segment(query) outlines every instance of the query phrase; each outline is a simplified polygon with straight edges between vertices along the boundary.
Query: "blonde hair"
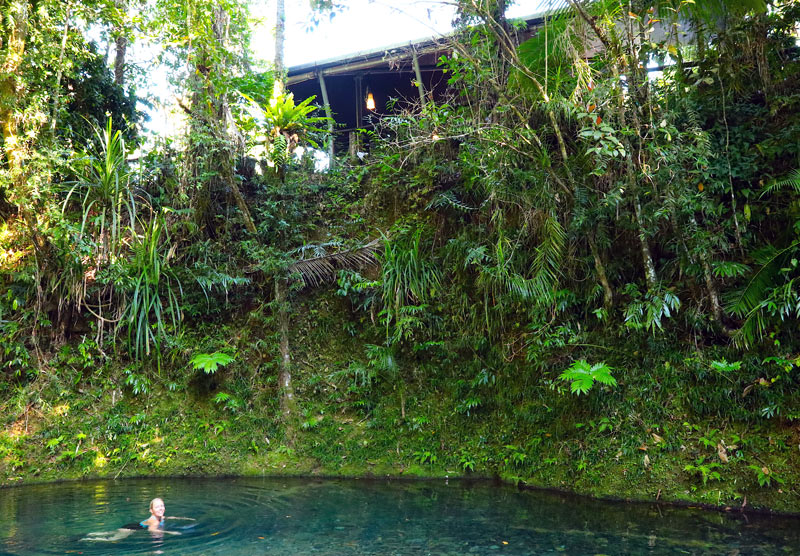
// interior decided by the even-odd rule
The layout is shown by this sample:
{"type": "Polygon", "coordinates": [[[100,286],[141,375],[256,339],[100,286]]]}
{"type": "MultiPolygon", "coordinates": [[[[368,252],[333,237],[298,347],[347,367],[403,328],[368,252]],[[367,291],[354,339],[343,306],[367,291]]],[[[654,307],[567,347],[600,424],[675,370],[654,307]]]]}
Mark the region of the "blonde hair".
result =
{"type": "Polygon", "coordinates": [[[156,498],[152,499],[149,506],[149,510],[152,512],[154,505],[157,501],[162,502],[160,503],[164,504],[163,500],[159,498],[156,498]]]}

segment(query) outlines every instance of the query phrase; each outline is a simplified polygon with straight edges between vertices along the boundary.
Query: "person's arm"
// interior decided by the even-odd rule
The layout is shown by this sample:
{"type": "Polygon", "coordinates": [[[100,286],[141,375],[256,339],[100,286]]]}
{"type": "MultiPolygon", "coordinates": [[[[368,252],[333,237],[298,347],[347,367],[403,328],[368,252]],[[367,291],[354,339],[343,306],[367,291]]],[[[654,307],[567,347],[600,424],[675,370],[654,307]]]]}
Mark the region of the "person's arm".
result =
{"type": "Polygon", "coordinates": [[[165,519],[172,520],[187,520],[196,521],[195,518],[185,517],[171,516],[167,516],[169,517],[165,517],[165,519]]]}

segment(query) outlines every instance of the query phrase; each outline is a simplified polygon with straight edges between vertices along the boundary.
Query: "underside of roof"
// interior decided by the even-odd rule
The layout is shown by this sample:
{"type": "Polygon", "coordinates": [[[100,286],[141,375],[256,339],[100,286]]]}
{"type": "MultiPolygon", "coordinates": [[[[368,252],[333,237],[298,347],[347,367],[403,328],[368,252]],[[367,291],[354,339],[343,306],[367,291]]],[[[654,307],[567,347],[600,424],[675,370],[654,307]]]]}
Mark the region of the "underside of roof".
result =
{"type": "MultiPolygon", "coordinates": [[[[455,35],[431,37],[295,66],[288,69],[288,88],[299,100],[314,96],[316,104],[323,105],[323,85],[327,92],[328,102],[339,133],[370,126],[371,119],[393,113],[400,106],[421,102],[423,94],[426,101],[431,100],[437,101],[445,96],[448,88],[447,77],[439,63],[441,56],[452,55],[452,45],[455,35]],[[376,107],[371,110],[367,109],[365,99],[371,93],[376,107]],[[418,80],[422,85],[422,93],[418,86],[418,80]]],[[[542,14],[524,18],[526,24],[520,34],[521,41],[530,37],[543,20],[542,14]]]]}

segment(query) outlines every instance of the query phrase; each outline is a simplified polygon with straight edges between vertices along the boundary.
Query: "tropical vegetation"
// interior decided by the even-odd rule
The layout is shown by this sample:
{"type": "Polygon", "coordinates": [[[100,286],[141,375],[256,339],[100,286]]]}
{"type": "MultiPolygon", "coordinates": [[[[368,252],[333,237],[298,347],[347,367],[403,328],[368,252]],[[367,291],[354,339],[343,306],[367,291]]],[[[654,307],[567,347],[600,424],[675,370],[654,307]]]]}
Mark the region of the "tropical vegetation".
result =
{"type": "MultiPolygon", "coordinates": [[[[341,156],[321,170],[312,157],[329,124],[312,99],[296,99],[285,91],[281,24],[275,65],[259,65],[252,57],[247,3],[234,0],[171,2],[8,0],[0,2],[0,109],[3,137],[0,185],[0,474],[3,484],[68,477],[190,473],[268,473],[365,475],[484,476],[599,495],[797,510],[800,469],[800,334],[800,3],[793,0],[695,2],[691,0],[570,0],[549,10],[530,39],[522,22],[507,19],[504,0],[459,0],[451,53],[438,61],[448,80],[448,95],[422,104],[396,102],[393,114],[361,132],[370,153],[362,160],[341,156]],[[170,137],[145,133],[143,70],[125,53],[143,37],[157,45],[177,96],[182,132],[170,137]]],[[[316,2],[316,11],[348,9],[343,3],[316,2]]]]}

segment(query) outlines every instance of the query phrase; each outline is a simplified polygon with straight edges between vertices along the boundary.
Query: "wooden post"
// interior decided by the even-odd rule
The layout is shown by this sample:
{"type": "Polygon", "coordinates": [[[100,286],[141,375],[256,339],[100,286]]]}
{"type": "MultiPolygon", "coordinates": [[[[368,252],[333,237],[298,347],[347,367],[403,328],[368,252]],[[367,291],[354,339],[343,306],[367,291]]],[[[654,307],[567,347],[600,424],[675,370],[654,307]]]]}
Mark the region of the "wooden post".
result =
{"type": "Polygon", "coordinates": [[[362,92],[362,76],[356,75],[354,78],[355,83],[356,107],[356,127],[360,128],[362,124],[364,99],[362,92]]]}
{"type": "Polygon", "coordinates": [[[360,149],[358,132],[354,131],[350,131],[348,137],[348,152],[349,156],[353,161],[358,160],[357,154],[360,149]]]}
{"type": "Polygon", "coordinates": [[[334,124],[331,107],[329,101],[326,85],[323,72],[320,72],[318,76],[326,115],[328,119],[328,144],[329,168],[333,168],[334,164],[334,124]]]}
{"type": "Polygon", "coordinates": [[[424,108],[426,103],[424,86],[423,85],[420,67],[418,58],[416,50],[412,45],[411,47],[413,68],[414,68],[417,84],[420,99],[422,107],[424,108]]]}

